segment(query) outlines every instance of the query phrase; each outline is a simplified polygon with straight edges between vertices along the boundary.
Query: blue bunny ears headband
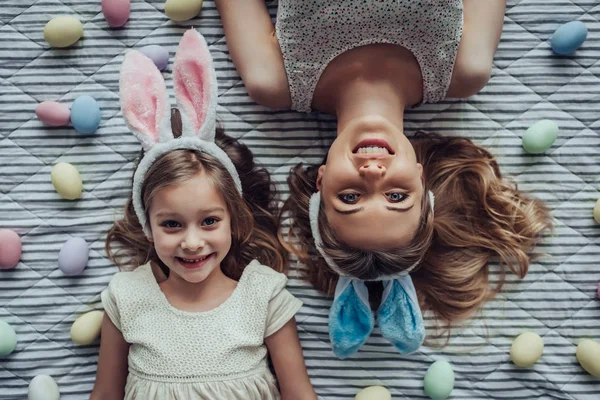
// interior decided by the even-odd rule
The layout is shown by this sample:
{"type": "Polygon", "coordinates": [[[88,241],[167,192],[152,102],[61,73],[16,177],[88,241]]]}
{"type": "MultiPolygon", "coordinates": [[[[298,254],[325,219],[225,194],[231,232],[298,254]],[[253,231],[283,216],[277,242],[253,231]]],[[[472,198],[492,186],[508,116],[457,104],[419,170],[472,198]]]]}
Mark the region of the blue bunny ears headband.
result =
{"type": "MultiPolygon", "coordinates": [[[[349,357],[358,351],[368,339],[374,326],[375,317],[369,303],[369,296],[365,281],[349,276],[343,272],[329,256],[324,252],[318,221],[321,199],[320,192],[316,192],[310,197],[309,210],[311,231],[317,250],[332,270],[340,275],[335,291],[334,299],[329,314],[329,334],[334,354],[341,359],[349,357]]],[[[416,351],[424,341],[425,335],[425,330],[415,288],[409,273],[418,263],[395,275],[377,277],[376,281],[382,281],[384,288],[381,303],[377,312],[377,319],[382,335],[396,347],[401,353],[406,354],[416,351]]],[[[434,206],[434,194],[429,190],[429,195],[432,211],[434,206]]]]}
{"type": "Polygon", "coordinates": [[[211,55],[205,40],[196,30],[190,29],[184,33],[177,50],[173,67],[173,76],[175,96],[182,120],[182,136],[176,139],[171,131],[170,118],[170,103],[164,80],[160,72],[151,60],[138,51],[131,51],[126,54],[120,73],[120,85],[121,107],[125,121],[146,152],[140,162],[134,175],[132,194],[134,209],[147,237],[151,237],[151,232],[143,206],[142,191],[145,175],[158,158],[168,152],[179,149],[192,149],[209,154],[217,159],[227,170],[234,180],[238,192],[242,195],[242,185],[234,164],[227,155],[215,142],[216,115],[218,86],[211,55]]]}

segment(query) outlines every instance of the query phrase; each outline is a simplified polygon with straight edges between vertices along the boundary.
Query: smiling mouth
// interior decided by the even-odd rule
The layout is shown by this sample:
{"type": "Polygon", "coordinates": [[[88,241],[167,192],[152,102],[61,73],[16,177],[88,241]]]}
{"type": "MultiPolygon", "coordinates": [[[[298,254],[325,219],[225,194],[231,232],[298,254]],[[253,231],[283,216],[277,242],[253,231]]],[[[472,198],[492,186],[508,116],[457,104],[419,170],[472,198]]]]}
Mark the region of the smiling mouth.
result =
{"type": "Polygon", "coordinates": [[[200,268],[212,257],[214,253],[212,253],[205,256],[193,258],[191,258],[175,257],[182,266],[189,269],[193,269],[200,268]]]}
{"type": "Polygon", "coordinates": [[[394,152],[386,141],[382,139],[367,139],[362,141],[351,151],[355,154],[362,154],[369,155],[373,154],[382,155],[394,155],[394,152]]]}

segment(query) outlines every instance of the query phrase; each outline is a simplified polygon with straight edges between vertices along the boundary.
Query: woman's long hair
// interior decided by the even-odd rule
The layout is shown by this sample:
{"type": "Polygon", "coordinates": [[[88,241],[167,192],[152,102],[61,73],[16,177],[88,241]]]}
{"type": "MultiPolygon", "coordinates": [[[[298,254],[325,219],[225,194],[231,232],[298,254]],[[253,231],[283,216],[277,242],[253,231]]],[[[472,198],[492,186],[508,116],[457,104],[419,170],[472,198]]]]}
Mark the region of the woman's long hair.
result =
{"type": "MultiPolygon", "coordinates": [[[[389,250],[367,251],[352,248],[340,241],[330,227],[322,210],[318,216],[324,250],[342,270],[357,277],[398,273],[418,261],[418,267],[411,273],[423,311],[431,309],[445,329],[455,322],[471,316],[487,300],[494,296],[503,286],[505,268],[521,278],[526,275],[531,259],[535,256],[532,252],[543,233],[552,226],[550,212],[544,203],[519,191],[516,184],[502,177],[498,164],[489,152],[465,138],[419,133],[412,140],[417,159],[423,166],[425,193],[430,189],[435,195],[435,209],[433,213],[427,196],[423,195],[421,222],[412,241],[407,247],[389,250]],[[503,263],[503,275],[495,287],[489,286],[489,261],[496,257],[503,263]]],[[[306,277],[317,289],[332,295],[339,276],[329,269],[323,258],[316,254],[309,222],[309,198],[316,190],[317,167],[299,164],[291,170],[288,180],[290,195],[280,213],[280,224],[286,216],[291,218],[288,236],[280,235],[280,242],[306,266],[306,277]]],[[[381,283],[369,283],[371,304],[375,309],[380,303],[381,283]]]]}

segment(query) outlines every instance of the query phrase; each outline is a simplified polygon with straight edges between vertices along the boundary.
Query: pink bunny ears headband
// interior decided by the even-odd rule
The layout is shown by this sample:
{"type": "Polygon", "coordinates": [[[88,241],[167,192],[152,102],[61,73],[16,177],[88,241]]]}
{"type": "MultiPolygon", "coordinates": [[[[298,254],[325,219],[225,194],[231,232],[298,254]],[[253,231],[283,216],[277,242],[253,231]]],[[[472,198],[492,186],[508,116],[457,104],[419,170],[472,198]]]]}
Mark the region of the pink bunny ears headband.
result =
{"type": "Polygon", "coordinates": [[[185,32],[181,40],[175,56],[173,75],[175,96],[182,120],[182,136],[175,139],[171,130],[169,97],[161,74],[153,62],[139,51],[134,50],[127,53],[120,70],[120,87],[121,105],[123,116],[128,126],[143,146],[145,153],[134,175],[132,194],[134,209],[146,235],[151,238],[151,233],[142,202],[142,187],[145,175],[156,160],[164,154],[177,149],[191,149],[209,154],[221,162],[233,178],[239,193],[242,194],[242,187],[236,168],[225,152],[215,144],[216,114],[218,86],[211,56],[205,39],[194,29],[185,32]]]}

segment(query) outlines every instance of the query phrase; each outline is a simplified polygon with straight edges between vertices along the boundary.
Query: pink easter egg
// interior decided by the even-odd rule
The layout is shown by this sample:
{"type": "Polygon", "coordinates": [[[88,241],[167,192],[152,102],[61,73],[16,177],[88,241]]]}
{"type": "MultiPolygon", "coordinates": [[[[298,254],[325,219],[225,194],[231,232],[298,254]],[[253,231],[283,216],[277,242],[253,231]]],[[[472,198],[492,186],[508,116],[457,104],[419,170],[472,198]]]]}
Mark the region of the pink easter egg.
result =
{"type": "Polygon", "coordinates": [[[46,125],[53,126],[64,126],[68,124],[70,120],[70,109],[65,105],[57,102],[51,101],[45,101],[36,106],[35,113],[40,121],[46,125]]]}
{"type": "Polygon", "coordinates": [[[130,0],[101,0],[102,11],[107,22],[109,26],[114,27],[120,27],[125,25],[130,15],[130,0]]]}
{"type": "Polygon", "coordinates": [[[21,239],[17,233],[8,229],[0,229],[0,269],[10,269],[15,267],[18,263],[21,257],[22,251],[21,239]]]}

